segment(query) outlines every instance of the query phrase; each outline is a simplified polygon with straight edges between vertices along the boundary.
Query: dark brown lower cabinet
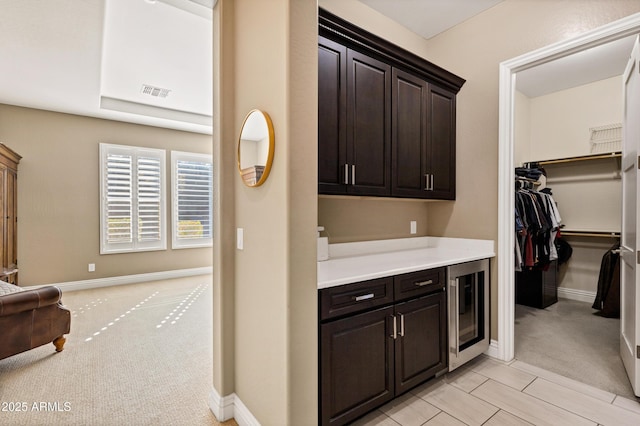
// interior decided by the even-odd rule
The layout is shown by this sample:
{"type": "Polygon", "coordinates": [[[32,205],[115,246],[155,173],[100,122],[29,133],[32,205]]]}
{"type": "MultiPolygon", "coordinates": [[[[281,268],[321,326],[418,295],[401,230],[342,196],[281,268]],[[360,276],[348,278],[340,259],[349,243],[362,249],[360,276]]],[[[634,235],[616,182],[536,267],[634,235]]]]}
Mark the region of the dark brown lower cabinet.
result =
{"type": "Polygon", "coordinates": [[[321,416],[323,425],[342,425],[390,400],[394,397],[394,353],[394,341],[391,337],[392,327],[393,307],[387,307],[321,325],[321,370],[320,374],[322,399],[321,416]]]}
{"type": "Polygon", "coordinates": [[[325,425],[343,425],[382,405],[447,368],[446,340],[447,336],[446,307],[446,292],[440,291],[433,294],[320,324],[320,424],[325,425]]]}
{"type": "Polygon", "coordinates": [[[435,294],[395,305],[396,316],[400,322],[399,329],[399,334],[395,342],[395,391],[397,395],[401,394],[432,377],[437,373],[447,368],[447,327],[446,298],[445,292],[440,292],[435,294]]]}

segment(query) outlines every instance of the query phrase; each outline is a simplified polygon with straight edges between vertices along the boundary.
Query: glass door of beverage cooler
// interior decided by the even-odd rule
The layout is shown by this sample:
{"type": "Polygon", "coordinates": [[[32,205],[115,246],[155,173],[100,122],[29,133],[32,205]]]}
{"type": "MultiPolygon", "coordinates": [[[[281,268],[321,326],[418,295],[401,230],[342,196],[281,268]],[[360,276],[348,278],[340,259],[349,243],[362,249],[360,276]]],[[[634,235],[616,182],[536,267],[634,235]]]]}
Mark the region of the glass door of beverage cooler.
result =
{"type": "Polygon", "coordinates": [[[488,349],[488,317],[489,313],[488,280],[488,259],[477,261],[451,266],[449,270],[449,286],[448,290],[449,310],[449,326],[450,354],[449,371],[454,369],[488,349]]]}

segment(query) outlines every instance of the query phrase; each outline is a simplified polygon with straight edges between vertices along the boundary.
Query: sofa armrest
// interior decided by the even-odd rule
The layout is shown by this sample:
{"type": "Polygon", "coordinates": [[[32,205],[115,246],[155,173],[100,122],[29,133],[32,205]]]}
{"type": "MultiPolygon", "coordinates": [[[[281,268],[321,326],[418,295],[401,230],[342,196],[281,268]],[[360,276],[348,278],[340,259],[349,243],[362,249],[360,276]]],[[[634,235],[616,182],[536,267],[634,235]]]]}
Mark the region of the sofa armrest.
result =
{"type": "Polygon", "coordinates": [[[54,304],[60,301],[62,293],[58,287],[54,286],[48,286],[36,289],[26,290],[6,295],[0,297],[0,316],[6,316],[54,304]]]}

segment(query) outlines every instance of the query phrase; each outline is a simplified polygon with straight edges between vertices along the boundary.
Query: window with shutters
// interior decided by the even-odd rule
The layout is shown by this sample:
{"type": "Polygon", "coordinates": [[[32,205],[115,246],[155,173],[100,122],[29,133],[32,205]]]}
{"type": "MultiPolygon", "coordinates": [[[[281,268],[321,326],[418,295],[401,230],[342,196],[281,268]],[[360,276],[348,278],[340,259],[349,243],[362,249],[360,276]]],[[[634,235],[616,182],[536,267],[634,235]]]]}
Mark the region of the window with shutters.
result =
{"type": "Polygon", "coordinates": [[[213,222],[213,167],[211,155],[172,151],[171,155],[172,171],[172,248],[186,248],[212,246],[213,222]]]}
{"type": "Polygon", "coordinates": [[[106,144],[100,144],[101,208],[100,220],[101,226],[100,242],[101,246],[100,253],[105,254],[139,251],[160,250],[166,249],[165,188],[165,150],[106,144]]]}

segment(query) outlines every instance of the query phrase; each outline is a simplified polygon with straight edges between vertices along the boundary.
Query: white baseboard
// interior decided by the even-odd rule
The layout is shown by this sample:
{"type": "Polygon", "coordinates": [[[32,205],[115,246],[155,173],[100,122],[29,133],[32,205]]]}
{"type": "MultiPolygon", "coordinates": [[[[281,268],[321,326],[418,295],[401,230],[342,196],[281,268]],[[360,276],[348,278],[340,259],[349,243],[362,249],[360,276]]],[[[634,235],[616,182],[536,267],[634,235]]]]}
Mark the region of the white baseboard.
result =
{"type": "Polygon", "coordinates": [[[239,426],[260,426],[259,422],[242,402],[238,396],[234,393],[225,397],[221,397],[215,388],[212,388],[209,399],[209,406],[212,412],[218,421],[222,422],[232,418],[237,422],[239,426]]]}
{"type": "Polygon", "coordinates": [[[212,388],[209,398],[209,406],[212,412],[218,421],[223,422],[228,420],[234,417],[234,401],[236,397],[235,393],[224,397],[221,397],[215,388],[212,388]]]}
{"type": "Polygon", "coordinates": [[[578,301],[591,303],[595,300],[596,292],[560,287],[558,287],[557,290],[558,297],[561,298],[578,301]]]}
{"type": "Polygon", "coordinates": [[[493,358],[498,358],[499,350],[499,342],[491,338],[489,347],[485,353],[487,355],[493,358]]]}
{"type": "Polygon", "coordinates": [[[213,267],[202,267],[196,268],[156,272],[130,275],[102,278],[88,280],[54,283],[23,287],[26,289],[38,288],[53,285],[57,286],[64,292],[90,289],[95,288],[131,284],[159,280],[181,278],[192,276],[211,274],[213,271],[213,267]]]}
{"type": "Polygon", "coordinates": [[[242,402],[236,395],[234,401],[234,418],[240,426],[261,426],[259,422],[253,415],[250,411],[242,402]]]}

